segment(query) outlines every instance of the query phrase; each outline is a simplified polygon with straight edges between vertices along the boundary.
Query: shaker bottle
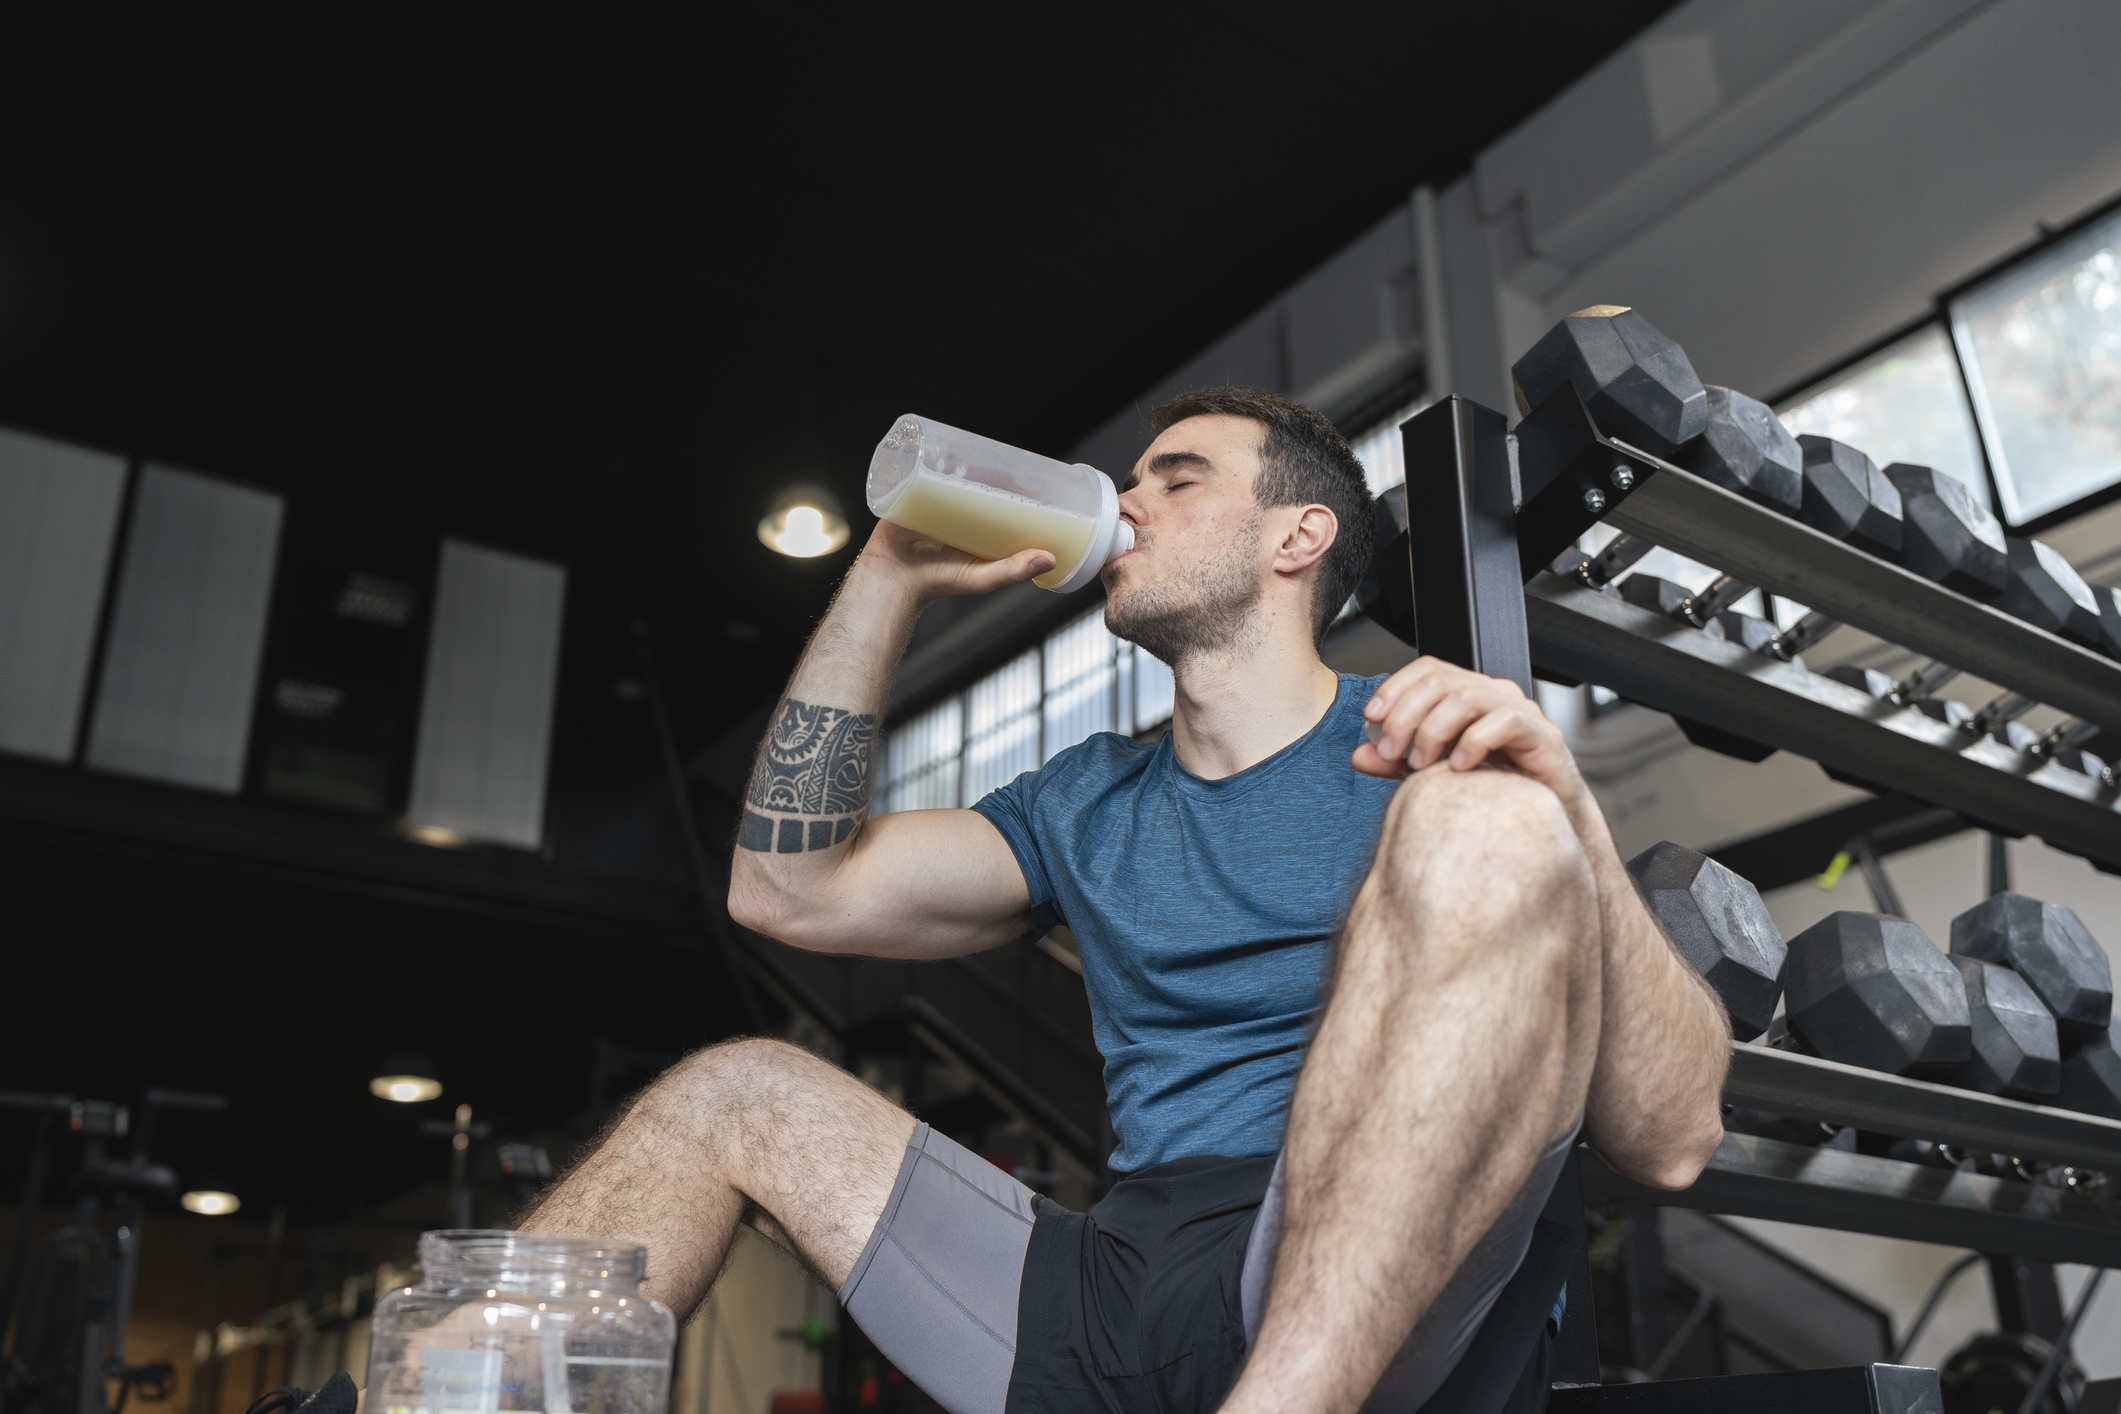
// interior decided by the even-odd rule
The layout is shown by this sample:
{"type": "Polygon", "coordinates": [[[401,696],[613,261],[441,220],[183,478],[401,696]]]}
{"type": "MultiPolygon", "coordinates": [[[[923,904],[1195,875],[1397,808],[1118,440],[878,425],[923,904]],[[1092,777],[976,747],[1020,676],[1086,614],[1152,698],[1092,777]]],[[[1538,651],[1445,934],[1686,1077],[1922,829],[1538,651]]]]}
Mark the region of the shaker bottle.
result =
{"type": "Polygon", "coordinates": [[[1107,475],[1084,464],[1069,465],[912,414],[902,416],[876,449],[867,478],[867,502],[873,514],[982,559],[1001,559],[1030,548],[1046,549],[1055,555],[1056,567],[1031,582],[1052,592],[1069,593],[1090,583],[1107,563],[1133,547],[1133,526],[1119,518],[1116,487],[1107,475]]]}

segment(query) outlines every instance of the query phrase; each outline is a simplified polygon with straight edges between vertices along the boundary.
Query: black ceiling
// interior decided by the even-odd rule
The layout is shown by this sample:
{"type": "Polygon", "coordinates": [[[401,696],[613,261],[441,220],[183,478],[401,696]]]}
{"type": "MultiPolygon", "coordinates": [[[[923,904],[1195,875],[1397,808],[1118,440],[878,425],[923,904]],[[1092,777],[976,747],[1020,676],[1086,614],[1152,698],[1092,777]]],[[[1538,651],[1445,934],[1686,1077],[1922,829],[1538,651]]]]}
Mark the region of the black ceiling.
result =
{"type": "MultiPolygon", "coordinates": [[[[1605,3],[978,11],[955,20],[852,6],[572,12],[138,12],[124,23],[11,15],[0,31],[0,420],[564,561],[571,569],[566,692],[590,702],[633,668],[624,605],[638,591],[658,639],[683,745],[691,751],[772,698],[850,553],[799,563],[764,551],[753,526],[775,491],[798,479],[825,482],[854,510],[868,453],[894,414],[911,409],[1056,453],[1430,181],[1439,183],[1671,5],[1669,0],[1605,3]]],[[[129,859],[55,848],[12,852],[4,883],[29,917],[83,917],[144,956],[202,938],[240,948],[239,993],[218,970],[153,960],[123,1013],[92,1029],[13,1031],[0,1084],[126,1093],[153,1082],[243,1093],[285,1133],[303,1128],[311,1057],[364,1040],[385,997],[456,1004],[514,934],[419,921],[414,906],[372,902],[352,911],[303,888],[227,888],[129,859]]],[[[626,1002],[667,958],[577,956],[557,937],[531,940],[569,968],[570,1000],[625,1030],[626,1002]]],[[[93,995],[79,957],[38,967],[47,996],[93,995]]],[[[645,751],[646,736],[608,723],[612,750],[645,751]]],[[[581,1108],[578,1085],[548,1098],[553,1118],[581,1108]]],[[[643,1027],[686,1033],[660,1001],[643,1027]]],[[[597,713],[562,711],[577,731],[605,730],[597,713]]],[[[510,1103],[537,1109],[540,1086],[524,1081],[510,1103]]],[[[325,1105],[311,1129],[345,1123],[325,1105]]]]}

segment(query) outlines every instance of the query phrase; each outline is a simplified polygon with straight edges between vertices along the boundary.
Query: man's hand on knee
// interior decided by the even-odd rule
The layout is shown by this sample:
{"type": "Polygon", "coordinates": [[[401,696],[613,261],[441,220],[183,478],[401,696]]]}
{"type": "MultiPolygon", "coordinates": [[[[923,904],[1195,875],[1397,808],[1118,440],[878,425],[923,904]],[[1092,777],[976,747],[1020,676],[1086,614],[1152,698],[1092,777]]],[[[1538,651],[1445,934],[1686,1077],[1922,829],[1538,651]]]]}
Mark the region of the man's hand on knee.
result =
{"type": "Polygon", "coordinates": [[[1393,780],[1443,761],[1454,771],[1469,771],[1483,764],[1505,764],[1552,789],[1573,816],[1586,797],[1586,787],[1561,732],[1513,681],[1481,674],[1431,657],[1422,657],[1392,675],[1377,689],[1363,711],[1376,739],[1357,746],[1351,760],[1356,771],[1393,780]]]}

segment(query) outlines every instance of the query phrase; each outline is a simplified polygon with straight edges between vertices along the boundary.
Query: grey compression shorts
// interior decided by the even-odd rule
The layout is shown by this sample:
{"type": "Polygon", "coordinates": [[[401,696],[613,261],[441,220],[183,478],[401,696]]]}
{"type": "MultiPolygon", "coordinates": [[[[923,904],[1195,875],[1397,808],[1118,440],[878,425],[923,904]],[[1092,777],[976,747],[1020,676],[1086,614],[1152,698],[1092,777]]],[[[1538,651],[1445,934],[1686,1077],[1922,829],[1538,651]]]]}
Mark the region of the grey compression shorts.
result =
{"type": "MultiPolygon", "coordinates": [[[[910,1141],[893,1191],[870,1239],[838,1298],[887,1359],[953,1414],[1004,1414],[1019,1340],[1019,1299],[1037,1211],[1031,1189],[922,1123],[910,1141]]],[[[1548,1145],[1524,1186],[1443,1289],[1363,1407],[1374,1414],[1410,1414],[1431,1396],[1458,1363],[1526,1253],[1532,1230],[1577,1137],[1573,1131],[1548,1145]]],[[[1282,1228],[1282,1162],[1277,1158],[1244,1242],[1239,1290],[1245,1343],[1256,1336],[1282,1228]]]]}

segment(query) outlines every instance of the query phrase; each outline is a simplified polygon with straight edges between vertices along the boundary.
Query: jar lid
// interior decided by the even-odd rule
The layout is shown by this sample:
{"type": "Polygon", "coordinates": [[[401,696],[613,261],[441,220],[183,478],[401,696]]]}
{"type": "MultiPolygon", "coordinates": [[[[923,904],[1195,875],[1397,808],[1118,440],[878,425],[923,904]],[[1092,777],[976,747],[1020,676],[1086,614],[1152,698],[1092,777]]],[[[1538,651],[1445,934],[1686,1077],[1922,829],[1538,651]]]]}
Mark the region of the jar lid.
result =
{"type": "Polygon", "coordinates": [[[443,1287],[472,1283],[545,1286],[555,1282],[604,1281],[614,1284],[639,1282],[646,1275],[647,1247],[613,1239],[554,1233],[463,1229],[423,1232],[417,1245],[424,1284],[443,1287]]]}

